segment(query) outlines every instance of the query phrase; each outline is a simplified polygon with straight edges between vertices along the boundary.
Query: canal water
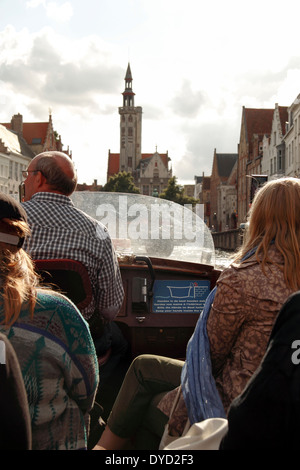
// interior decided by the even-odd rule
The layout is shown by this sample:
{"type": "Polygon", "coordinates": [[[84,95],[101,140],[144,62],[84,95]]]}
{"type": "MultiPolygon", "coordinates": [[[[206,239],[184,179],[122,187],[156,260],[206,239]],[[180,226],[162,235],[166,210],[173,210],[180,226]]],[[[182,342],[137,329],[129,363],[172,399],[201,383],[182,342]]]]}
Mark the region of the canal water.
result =
{"type": "Polygon", "coordinates": [[[228,251],[217,249],[215,251],[215,267],[216,269],[220,269],[222,270],[231,264],[234,253],[233,251],[228,251]]]}

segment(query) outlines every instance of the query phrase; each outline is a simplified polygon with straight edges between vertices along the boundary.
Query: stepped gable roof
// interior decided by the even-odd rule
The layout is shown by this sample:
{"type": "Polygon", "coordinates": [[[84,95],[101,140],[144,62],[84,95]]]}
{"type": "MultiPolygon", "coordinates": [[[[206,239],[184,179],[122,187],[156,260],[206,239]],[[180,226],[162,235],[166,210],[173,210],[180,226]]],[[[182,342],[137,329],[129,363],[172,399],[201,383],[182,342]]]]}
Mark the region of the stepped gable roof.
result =
{"type": "Polygon", "coordinates": [[[24,138],[16,133],[10,130],[4,125],[0,125],[0,141],[7,150],[9,152],[22,155],[28,157],[33,158],[35,154],[31,149],[24,138]]]}
{"type": "Polygon", "coordinates": [[[225,180],[229,177],[234,166],[237,161],[238,157],[238,154],[224,153],[216,153],[216,161],[218,170],[218,174],[221,179],[225,180]]]}

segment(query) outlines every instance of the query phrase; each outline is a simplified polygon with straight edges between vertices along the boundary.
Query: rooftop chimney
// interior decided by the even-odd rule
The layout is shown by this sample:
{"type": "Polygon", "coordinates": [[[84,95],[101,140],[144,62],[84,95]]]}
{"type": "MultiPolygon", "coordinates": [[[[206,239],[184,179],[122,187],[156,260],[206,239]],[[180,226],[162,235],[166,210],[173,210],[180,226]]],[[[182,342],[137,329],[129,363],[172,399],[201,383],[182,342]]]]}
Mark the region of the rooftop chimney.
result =
{"type": "Polygon", "coordinates": [[[11,120],[11,130],[20,135],[24,134],[23,133],[23,117],[19,112],[18,114],[13,116],[11,120]]]}

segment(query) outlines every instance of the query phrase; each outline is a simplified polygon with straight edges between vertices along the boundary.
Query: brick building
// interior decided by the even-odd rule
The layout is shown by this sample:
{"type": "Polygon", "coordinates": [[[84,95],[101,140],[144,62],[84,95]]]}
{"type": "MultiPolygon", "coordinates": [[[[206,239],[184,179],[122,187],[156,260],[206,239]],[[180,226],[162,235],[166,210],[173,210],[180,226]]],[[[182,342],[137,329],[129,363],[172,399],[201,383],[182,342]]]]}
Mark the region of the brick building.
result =
{"type": "Polygon", "coordinates": [[[240,137],[238,148],[238,165],[237,169],[238,173],[237,177],[238,185],[237,203],[238,205],[238,224],[245,222],[249,208],[251,192],[251,175],[262,175],[263,141],[266,136],[270,136],[274,111],[274,109],[255,109],[243,107],[242,114],[240,137]]]}
{"type": "Polygon", "coordinates": [[[231,176],[231,184],[234,179],[232,173],[237,163],[238,158],[238,154],[232,153],[217,153],[215,148],[214,152],[212,172],[210,179],[210,227],[216,231],[223,231],[230,222],[236,209],[234,206],[229,207],[226,201],[230,194],[230,201],[234,201],[234,197],[236,200],[236,188],[235,183],[229,185],[228,181],[231,176]]]}

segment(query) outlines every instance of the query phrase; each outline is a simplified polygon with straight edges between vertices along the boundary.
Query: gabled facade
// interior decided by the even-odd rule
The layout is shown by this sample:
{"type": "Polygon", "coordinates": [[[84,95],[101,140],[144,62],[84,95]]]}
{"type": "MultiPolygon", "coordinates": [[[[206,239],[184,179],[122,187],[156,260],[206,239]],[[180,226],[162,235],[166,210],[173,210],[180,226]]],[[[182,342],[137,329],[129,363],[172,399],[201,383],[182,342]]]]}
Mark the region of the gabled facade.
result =
{"type": "Polygon", "coordinates": [[[147,154],[143,154],[141,159],[138,164],[134,176],[135,181],[136,185],[140,188],[141,193],[145,195],[158,195],[168,186],[168,182],[172,175],[172,171],[168,168],[169,160],[168,153],[164,154],[160,154],[156,151],[154,154],[147,156],[147,154]]]}
{"type": "Polygon", "coordinates": [[[134,100],[135,94],[132,87],[132,75],[130,65],[128,63],[125,79],[125,89],[123,93],[123,106],[119,108],[120,120],[120,153],[108,153],[108,161],[107,180],[119,172],[128,172],[132,174],[135,185],[139,188],[141,193],[147,195],[155,195],[160,193],[168,186],[168,181],[172,176],[172,170],[169,166],[170,159],[168,153],[162,154],[158,153],[157,150],[153,153],[142,153],[142,108],[135,106],[134,100]]]}
{"type": "Polygon", "coordinates": [[[34,155],[33,151],[27,144],[23,137],[9,130],[4,126],[0,124],[0,191],[6,194],[18,195],[19,190],[19,186],[22,180],[22,171],[26,169],[34,155]]]}
{"type": "Polygon", "coordinates": [[[64,152],[71,157],[69,150],[63,151],[61,139],[54,130],[51,115],[48,122],[28,123],[23,123],[23,116],[20,114],[15,114],[12,118],[10,123],[6,123],[0,124],[0,190],[5,193],[17,195],[19,190],[19,186],[22,180],[22,171],[27,168],[32,158],[39,153],[48,150],[56,150],[64,152]]]}
{"type": "Polygon", "coordinates": [[[240,137],[238,148],[238,165],[237,170],[238,192],[237,196],[238,200],[238,224],[245,222],[249,208],[250,200],[251,175],[257,175],[262,173],[263,141],[265,137],[270,137],[271,132],[274,109],[256,109],[243,107],[240,137]]]}
{"type": "Polygon", "coordinates": [[[3,123],[4,126],[11,131],[24,138],[27,144],[32,150],[35,155],[42,152],[55,150],[64,152],[72,158],[71,154],[69,150],[63,150],[63,144],[62,146],[61,136],[54,131],[51,113],[49,116],[49,122],[33,122],[29,123],[23,122],[23,116],[20,114],[15,114],[12,118],[10,123],[3,123]]]}
{"type": "MultiPolygon", "coordinates": [[[[172,177],[172,170],[169,166],[169,160],[168,153],[161,154],[156,151],[152,154],[142,154],[138,166],[131,172],[133,176],[135,184],[140,190],[141,194],[148,195],[155,195],[159,194],[167,187],[169,179],[172,177]]],[[[116,153],[111,153],[109,150],[108,159],[108,163],[107,182],[111,176],[113,176],[120,171],[130,171],[128,170],[120,170],[120,154],[116,153]]]]}
{"type": "Polygon", "coordinates": [[[286,170],[286,176],[300,177],[300,93],[288,109],[288,116],[287,131],[284,137],[285,146],[286,150],[285,164],[286,170]]]}
{"type": "Polygon", "coordinates": [[[238,154],[236,153],[228,154],[230,153],[217,153],[215,148],[214,153],[212,171],[210,182],[210,227],[215,231],[220,231],[225,230],[226,226],[232,215],[236,210],[236,206],[228,207],[228,200],[226,204],[226,200],[230,193],[230,201],[236,200],[236,188],[235,183],[229,186],[228,181],[237,162],[238,158],[238,154]]]}
{"type": "Polygon", "coordinates": [[[269,136],[265,135],[263,141],[262,174],[267,176],[269,180],[277,179],[285,175],[285,143],[283,139],[286,131],[286,125],[288,118],[288,107],[280,106],[276,102],[273,116],[271,132],[269,136]]]}

